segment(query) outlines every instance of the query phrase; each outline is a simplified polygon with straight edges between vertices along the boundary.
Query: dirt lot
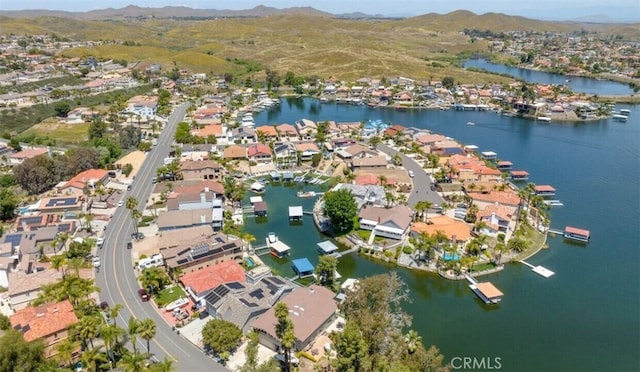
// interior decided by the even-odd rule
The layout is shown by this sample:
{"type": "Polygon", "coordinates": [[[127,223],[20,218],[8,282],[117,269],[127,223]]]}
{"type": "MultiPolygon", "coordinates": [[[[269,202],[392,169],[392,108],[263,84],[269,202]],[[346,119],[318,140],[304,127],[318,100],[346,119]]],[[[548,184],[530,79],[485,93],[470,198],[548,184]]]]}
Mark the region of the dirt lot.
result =
{"type": "Polygon", "coordinates": [[[360,171],[355,172],[356,176],[363,174],[372,174],[376,176],[383,175],[388,179],[392,179],[398,184],[406,184],[411,185],[412,182],[406,171],[402,168],[381,168],[379,169],[375,169],[360,171]]]}

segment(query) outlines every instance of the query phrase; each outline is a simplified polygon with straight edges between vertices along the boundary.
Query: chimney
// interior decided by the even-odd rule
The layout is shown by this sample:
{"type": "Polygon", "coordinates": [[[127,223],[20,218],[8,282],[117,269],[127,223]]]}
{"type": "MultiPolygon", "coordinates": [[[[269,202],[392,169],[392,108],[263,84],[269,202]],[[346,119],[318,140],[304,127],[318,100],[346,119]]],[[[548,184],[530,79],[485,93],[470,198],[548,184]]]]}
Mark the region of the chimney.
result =
{"type": "Polygon", "coordinates": [[[208,186],[207,185],[204,189],[205,194],[206,193],[210,192],[210,190],[208,186]]]}
{"type": "Polygon", "coordinates": [[[204,192],[200,194],[201,198],[201,203],[205,203],[206,201],[206,192],[205,194],[204,192]]]}

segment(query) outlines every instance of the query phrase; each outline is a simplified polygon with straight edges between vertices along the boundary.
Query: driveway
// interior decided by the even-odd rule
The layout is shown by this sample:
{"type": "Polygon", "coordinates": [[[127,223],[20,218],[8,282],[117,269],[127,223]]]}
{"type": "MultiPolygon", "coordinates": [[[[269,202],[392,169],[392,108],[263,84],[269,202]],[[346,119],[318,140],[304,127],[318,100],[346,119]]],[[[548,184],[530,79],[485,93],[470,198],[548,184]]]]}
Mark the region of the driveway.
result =
{"type": "Polygon", "coordinates": [[[412,180],[413,184],[413,189],[407,201],[408,202],[408,206],[413,208],[419,201],[427,201],[433,204],[443,205],[444,200],[437,192],[430,189],[431,181],[430,175],[426,173],[424,169],[413,159],[385,144],[379,144],[377,147],[378,150],[392,157],[398,152],[402,159],[402,165],[407,171],[411,170],[415,174],[412,180]]]}

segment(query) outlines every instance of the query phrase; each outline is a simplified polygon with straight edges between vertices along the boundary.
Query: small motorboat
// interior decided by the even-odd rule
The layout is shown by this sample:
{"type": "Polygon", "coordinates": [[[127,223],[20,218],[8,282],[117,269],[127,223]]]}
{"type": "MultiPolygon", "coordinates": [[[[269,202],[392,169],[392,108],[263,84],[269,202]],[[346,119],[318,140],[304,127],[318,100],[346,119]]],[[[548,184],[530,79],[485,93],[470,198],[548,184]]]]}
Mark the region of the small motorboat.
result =
{"type": "Polygon", "coordinates": [[[168,311],[172,311],[179,308],[183,307],[189,303],[189,302],[188,298],[182,297],[166,305],[165,310],[168,311]]]}
{"type": "Polygon", "coordinates": [[[269,231],[268,236],[269,243],[275,243],[277,241],[277,237],[275,233],[274,232],[270,232],[269,231]]]}
{"type": "Polygon", "coordinates": [[[475,123],[470,121],[465,124],[470,125],[472,126],[476,124],[475,123]]]}

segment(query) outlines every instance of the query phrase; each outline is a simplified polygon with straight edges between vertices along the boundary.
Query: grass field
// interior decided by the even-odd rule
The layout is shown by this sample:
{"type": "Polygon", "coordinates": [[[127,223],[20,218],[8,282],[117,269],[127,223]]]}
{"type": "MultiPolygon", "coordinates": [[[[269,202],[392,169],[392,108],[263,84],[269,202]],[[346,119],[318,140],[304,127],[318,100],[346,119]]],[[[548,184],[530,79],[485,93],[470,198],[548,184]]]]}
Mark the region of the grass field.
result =
{"type": "Polygon", "coordinates": [[[35,125],[22,134],[26,136],[33,134],[39,137],[47,137],[53,139],[55,139],[58,144],[78,144],[86,142],[88,139],[88,131],[89,123],[71,124],[61,123],[58,119],[52,118],[35,125]]]}

